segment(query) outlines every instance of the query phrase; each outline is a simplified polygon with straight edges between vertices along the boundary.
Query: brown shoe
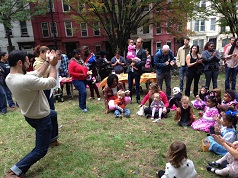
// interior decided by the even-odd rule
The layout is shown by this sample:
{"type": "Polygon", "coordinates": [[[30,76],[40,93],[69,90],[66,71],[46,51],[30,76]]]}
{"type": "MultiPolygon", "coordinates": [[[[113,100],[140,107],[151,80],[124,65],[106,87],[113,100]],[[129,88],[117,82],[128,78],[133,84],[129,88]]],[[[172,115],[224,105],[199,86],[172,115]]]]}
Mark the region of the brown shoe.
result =
{"type": "Polygon", "coordinates": [[[54,140],[56,141],[51,142],[49,146],[50,147],[52,148],[53,147],[61,145],[61,144],[58,140],[54,140]]]}
{"type": "Polygon", "coordinates": [[[21,178],[21,177],[16,175],[14,172],[10,171],[3,177],[6,178],[21,178]]]}

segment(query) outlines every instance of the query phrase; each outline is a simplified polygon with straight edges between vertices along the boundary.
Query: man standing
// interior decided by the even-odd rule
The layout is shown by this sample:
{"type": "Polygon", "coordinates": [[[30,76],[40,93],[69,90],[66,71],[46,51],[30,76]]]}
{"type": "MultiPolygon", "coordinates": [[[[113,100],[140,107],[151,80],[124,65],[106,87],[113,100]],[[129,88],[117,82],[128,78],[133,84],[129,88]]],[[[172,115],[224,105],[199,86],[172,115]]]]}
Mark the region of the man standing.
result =
{"type": "Polygon", "coordinates": [[[132,99],[132,95],[133,91],[132,92],[133,86],[133,81],[135,78],[136,92],[136,100],[138,104],[141,104],[140,99],[140,80],[142,72],[142,66],[144,66],[146,62],[146,58],[147,59],[145,50],[142,47],[143,43],[143,39],[142,38],[138,38],[136,42],[136,57],[137,57],[141,60],[139,61],[136,59],[132,59],[127,62],[130,64],[130,65],[128,69],[128,87],[130,91],[130,96],[132,99]],[[135,66],[135,68],[132,67],[135,66]]]}
{"type": "Polygon", "coordinates": [[[164,45],[162,48],[162,50],[158,50],[154,57],[154,64],[156,68],[157,78],[157,80],[158,84],[162,91],[163,80],[165,80],[166,86],[166,94],[169,100],[171,97],[171,69],[172,67],[175,63],[175,59],[173,54],[168,45],[164,45]]]}
{"type": "MultiPolygon", "coordinates": [[[[61,56],[61,62],[59,70],[59,76],[64,77],[69,77],[68,70],[69,59],[68,58],[64,53],[63,55],[61,50],[57,50],[56,53],[60,58],[61,56]]],[[[68,83],[66,83],[66,91],[68,96],[71,97],[72,97],[71,91],[70,88],[70,84],[68,83]]],[[[63,84],[61,87],[63,93],[63,84]]]]}
{"type": "Polygon", "coordinates": [[[29,60],[26,53],[22,51],[18,50],[13,50],[9,55],[10,74],[6,77],[6,83],[13,95],[16,99],[20,108],[21,108],[21,112],[24,116],[29,125],[35,129],[36,140],[35,143],[35,148],[28,154],[11,168],[7,175],[3,178],[15,178],[22,177],[28,170],[31,166],[45,156],[48,150],[49,145],[52,144],[56,145],[57,140],[58,136],[58,132],[57,113],[49,108],[49,104],[43,90],[53,88],[56,84],[56,69],[55,67],[58,61],[54,51],[46,54],[46,59],[41,66],[37,70],[30,72],[26,73],[29,66],[29,60]],[[50,64],[50,70],[48,78],[41,78],[49,66],[50,64]]]}
{"type": "Polygon", "coordinates": [[[8,61],[8,54],[5,52],[1,52],[0,55],[0,66],[2,67],[4,76],[3,76],[4,78],[3,85],[2,85],[4,89],[7,99],[9,107],[14,108],[16,107],[14,102],[12,98],[12,94],[8,87],[7,86],[5,82],[5,80],[10,71],[10,67],[8,61]]]}
{"type": "Polygon", "coordinates": [[[184,45],[178,49],[176,61],[176,65],[178,66],[179,70],[180,85],[180,89],[181,93],[183,91],[184,77],[185,76],[187,72],[187,67],[188,69],[186,62],[186,57],[190,50],[190,48],[189,41],[190,43],[190,38],[186,37],[184,40],[184,45]]]}

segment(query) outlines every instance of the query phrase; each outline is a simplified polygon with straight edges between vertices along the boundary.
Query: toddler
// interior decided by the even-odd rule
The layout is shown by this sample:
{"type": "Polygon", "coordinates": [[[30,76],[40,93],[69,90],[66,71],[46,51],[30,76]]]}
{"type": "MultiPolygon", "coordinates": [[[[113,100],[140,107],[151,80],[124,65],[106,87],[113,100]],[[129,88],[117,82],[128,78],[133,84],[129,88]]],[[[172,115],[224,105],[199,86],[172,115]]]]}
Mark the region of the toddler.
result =
{"type": "Polygon", "coordinates": [[[204,108],[206,105],[206,101],[207,97],[209,94],[208,88],[206,86],[202,86],[200,90],[200,91],[199,95],[196,96],[196,100],[191,101],[193,105],[194,108],[200,110],[204,109],[204,108]]]}
{"type": "Polygon", "coordinates": [[[165,107],[163,102],[160,97],[160,94],[158,93],[154,93],[154,99],[151,104],[150,106],[152,111],[151,120],[153,120],[153,121],[151,122],[155,122],[155,123],[159,121],[160,119],[161,121],[161,117],[163,110],[166,110],[166,107],[165,107]],[[154,120],[154,118],[155,112],[158,112],[158,119],[156,119],[154,120]]]}
{"type": "Polygon", "coordinates": [[[219,116],[219,113],[217,108],[216,107],[216,98],[211,96],[208,96],[206,103],[206,105],[204,111],[206,111],[202,114],[202,118],[199,119],[192,123],[192,128],[196,130],[200,130],[205,132],[209,132],[210,127],[215,125],[215,119],[212,117],[219,116]]]}
{"type": "Polygon", "coordinates": [[[176,178],[174,177],[181,178],[195,178],[197,174],[193,162],[187,158],[187,152],[186,145],[181,141],[175,141],[170,145],[169,150],[167,156],[167,158],[169,162],[167,164],[166,162],[166,167],[165,171],[161,170],[157,172],[157,177],[160,178],[176,178]]]}
{"type": "Polygon", "coordinates": [[[221,109],[227,110],[225,108],[232,106],[234,108],[236,108],[237,103],[236,99],[236,95],[235,91],[229,89],[225,91],[223,99],[221,103],[222,104],[218,104],[218,108],[221,109]]]}
{"type": "Polygon", "coordinates": [[[238,157],[237,159],[238,151],[238,141],[236,141],[231,144],[232,143],[227,143],[224,139],[217,135],[213,135],[214,139],[216,140],[229,151],[228,153],[221,158],[216,161],[211,162],[207,163],[210,165],[206,167],[207,171],[210,171],[218,175],[223,176],[228,176],[234,178],[238,177],[238,157]],[[223,165],[227,163],[229,163],[225,166],[223,165]]]}
{"type": "Polygon", "coordinates": [[[174,120],[175,121],[177,122],[178,120],[178,125],[181,126],[191,126],[191,125],[195,120],[196,116],[194,114],[193,110],[191,106],[189,106],[189,97],[187,96],[182,96],[181,101],[181,106],[179,106],[176,110],[176,112],[174,120]]]}
{"type": "MultiPolygon", "coordinates": [[[[236,129],[237,117],[236,113],[238,112],[229,110],[224,113],[222,111],[222,118],[220,121],[218,117],[213,118],[222,124],[223,125],[214,131],[216,132],[212,133],[210,132],[211,134],[215,134],[220,135],[227,141],[225,142],[233,143],[236,139],[236,129]]],[[[218,143],[216,142],[212,136],[210,136],[205,139],[209,140],[210,146],[209,145],[209,150],[210,150],[216,153],[216,154],[224,156],[227,152],[227,150],[222,146],[218,143]]]]}
{"type": "Polygon", "coordinates": [[[114,112],[115,118],[119,118],[122,119],[122,115],[120,114],[124,113],[124,117],[129,118],[130,116],[130,110],[125,108],[126,105],[125,100],[125,92],[121,90],[120,89],[117,93],[117,96],[118,98],[114,100],[115,110],[114,112]]]}
{"type": "Polygon", "coordinates": [[[212,90],[209,95],[211,96],[215,96],[216,98],[217,104],[221,104],[221,89],[217,88],[216,88],[212,90]]]}
{"type": "Polygon", "coordinates": [[[131,65],[133,68],[133,69],[137,70],[139,69],[135,66],[135,62],[137,62],[141,61],[141,59],[137,57],[136,56],[136,46],[134,45],[134,41],[132,39],[128,39],[128,50],[126,58],[129,60],[132,60],[133,59],[137,61],[132,62],[131,65]]]}
{"type": "Polygon", "coordinates": [[[169,108],[171,108],[171,110],[175,110],[177,107],[181,106],[181,103],[180,103],[182,96],[182,94],[179,87],[174,87],[173,90],[173,96],[169,101],[169,108]],[[176,108],[175,109],[173,108],[174,104],[176,108]]]}

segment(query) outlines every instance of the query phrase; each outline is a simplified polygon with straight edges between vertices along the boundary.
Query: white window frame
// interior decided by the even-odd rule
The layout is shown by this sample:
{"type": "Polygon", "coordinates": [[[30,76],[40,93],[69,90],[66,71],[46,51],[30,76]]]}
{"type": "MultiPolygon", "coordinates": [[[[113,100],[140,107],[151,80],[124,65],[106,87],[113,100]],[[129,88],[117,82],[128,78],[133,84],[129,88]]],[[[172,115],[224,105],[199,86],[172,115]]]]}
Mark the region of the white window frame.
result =
{"type": "MultiPolygon", "coordinates": [[[[52,22],[50,22],[50,26],[51,36],[54,36],[53,31],[53,27],[52,22]]],[[[58,36],[57,25],[55,21],[54,24],[56,36],[58,36]]]]}
{"type": "Polygon", "coordinates": [[[68,0],[62,0],[62,8],[63,12],[69,12],[70,10],[70,6],[64,3],[66,1],[70,1],[68,0]],[[68,10],[65,10],[64,6],[68,6],[68,10]]]}
{"type": "Polygon", "coordinates": [[[161,23],[157,23],[156,26],[156,34],[161,34],[162,34],[162,30],[161,23]],[[158,29],[160,29],[160,32],[158,33],[158,29]]]}
{"type": "Polygon", "coordinates": [[[205,20],[200,20],[200,30],[198,31],[204,32],[205,30],[205,20]],[[202,30],[203,27],[204,30],[202,30]],[[202,24],[203,22],[203,26],[202,24]]]}
{"type": "Polygon", "coordinates": [[[172,48],[172,41],[167,41],[166,43],[170,48],[171,50],[172,48]]]}
{"type": "Polygon", "coordinates": [[[28,32],[27,25],[26,21],[19,21],[21,32],[21,36],[29,36],[28,32]],[[21,23],[24,23],[25,26],[21,26],[24,25],[21,23]],[[26,32],[22,32],[25,30],[26,30],[26,32]]]}
{"type": "Polygon", "coordinates": [[[162,44],[159,40],[157,43],[156,41],[156,51],[160,49],[162,49],[162,44]],[[160,47],[158,49],[158,44],[160,44],[160,47]]]}
{"type": "Polygon", "coordinates": [[[73,35],[72,21],[65,21],[64,23],[65,29],[65,33],[66,37],[72,37],[73,35]],[[72,35],[68,35],[67,31],[68,30],[66,29],[71,30],[72,35]],[[67,25],[70,25],[70,27],[67,27],[67,25]]]}
{"type": "Polygon", "coordinates": [[[199,30],[199,20],[195,20],[194,23],[194,31],[198,32],[199,30]]]}
{"type": "Polygon", "coordinates": [[[172,28],[172,23],[170,22],[166,22],[166,33],[169,34],[171,33],[167,30],[170,28],[172,28]],[[170,23],[171,23],[171,24],[170,25],[170,23]]]}
{"type": "Polygon", "coordinates": [[[80,24],[81,32],[81,37],[88,37],[88,32],[87,23],[82,23],[80,24]],[[86,35],[83,35],[83,33],[86,33],[86,35]],[[85,28],[82,26],[85,25],[85,28]]]}
{"type": "Polygon", "coordinates": [[[210,29],[211,31],[215,31],[216,29],[216,18],[211,18],[210,23],[211,21],[210,25],[210,29]]]}
{"type": "Polygon", "coordinates": [[[41,27],[42,33],[43,38],[49,38],[50,37],[49,26],[47,22],[41,22],[41,27]],[[48,36],[44,36],[44,35],[43,31],[46,30],[47,30],[48,34],[48,36]],[[42,25],[44,24],[48,25],[46,26],[47,28],[46,27],[44,30],[42,25]]]}

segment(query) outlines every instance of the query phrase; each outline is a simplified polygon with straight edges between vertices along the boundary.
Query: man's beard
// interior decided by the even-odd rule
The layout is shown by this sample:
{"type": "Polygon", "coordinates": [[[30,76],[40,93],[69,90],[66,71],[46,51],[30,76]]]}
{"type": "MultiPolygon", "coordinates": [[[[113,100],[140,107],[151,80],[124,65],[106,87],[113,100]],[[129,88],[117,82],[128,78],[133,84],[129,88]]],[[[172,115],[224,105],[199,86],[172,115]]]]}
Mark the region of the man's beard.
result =
{"type": "Polygon", "coordinates": [[[27,72],[28,67],[27,69],[23,64],[22,66],[22,70],[25,75],[27,72]]]}

